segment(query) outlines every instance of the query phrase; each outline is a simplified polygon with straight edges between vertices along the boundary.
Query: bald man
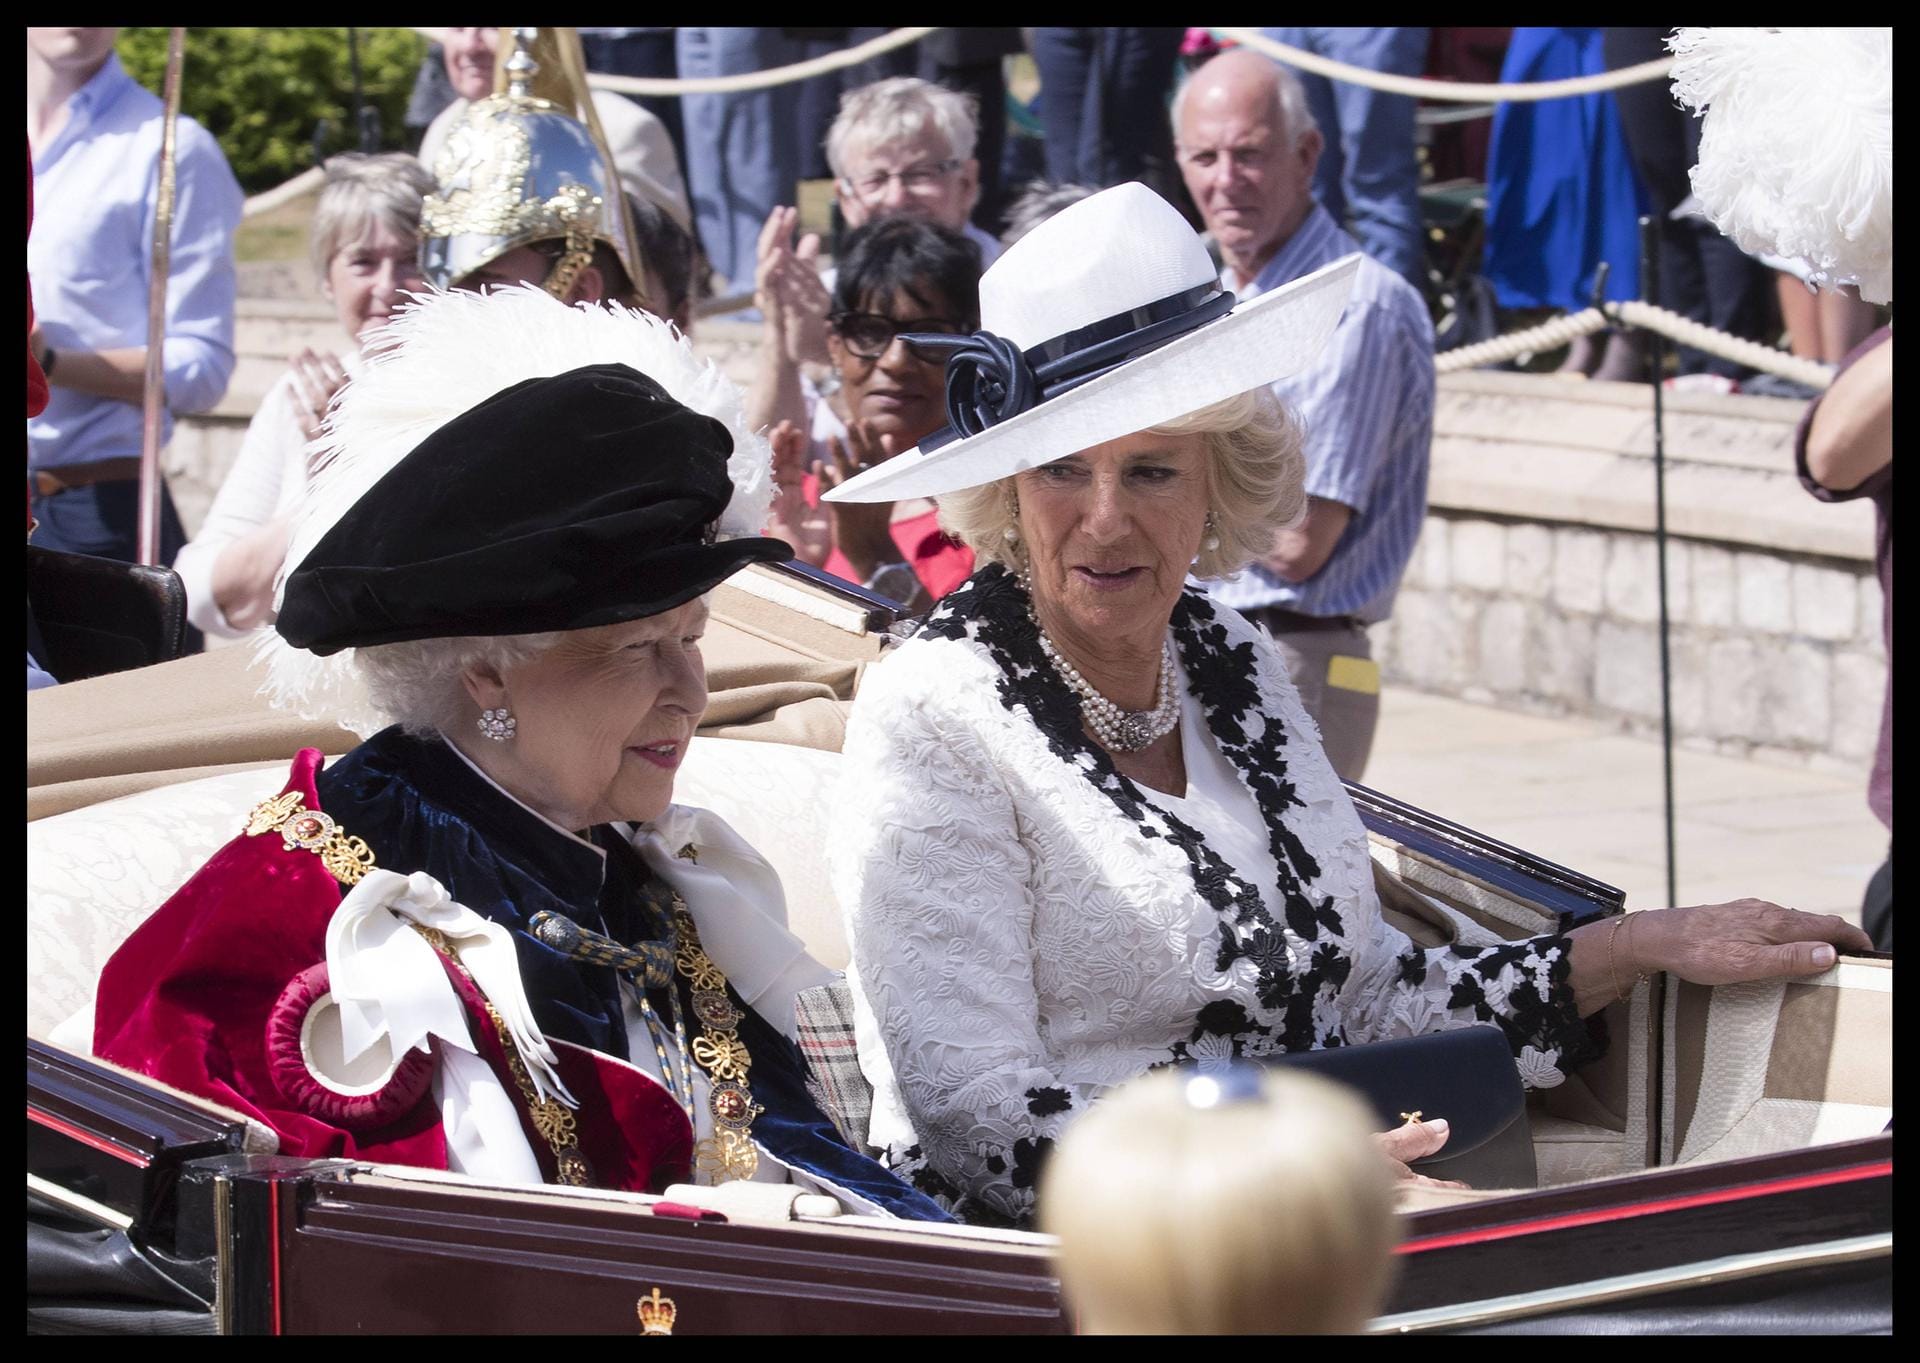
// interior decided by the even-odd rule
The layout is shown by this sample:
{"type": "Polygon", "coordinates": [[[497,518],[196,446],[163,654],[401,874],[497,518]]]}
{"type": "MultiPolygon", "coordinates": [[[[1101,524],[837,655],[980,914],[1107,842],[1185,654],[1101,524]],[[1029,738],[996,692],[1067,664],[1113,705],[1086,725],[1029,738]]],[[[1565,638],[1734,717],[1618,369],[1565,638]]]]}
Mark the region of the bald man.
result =
{"type": "MultiPolygon", "coordinates": [[[[1423,299],[1403,278],[1363,255],[1356,282],[1333,339],[1313,367],[1272,387],[1306,423],[1308,515],[1303,526],[1279,534],[1270,553],[1234,582],[1213,584],[1213,595],[1269,629],[1343,779],[1362,779],[1379,714],[1379,670],[1372,658],[1367,627],[1386,619],[1424,518],[1435,393],[1432,325],[1423,299]]],[[[1312,197],[1323,141],[1297,78],[1262,56],[1241,49],[1219,56],[1198,70],[1174,102],[1174,137],[1183,179],[1222,255],[1222,284],[1245,301],[1361,249],[1312,197]]]]}

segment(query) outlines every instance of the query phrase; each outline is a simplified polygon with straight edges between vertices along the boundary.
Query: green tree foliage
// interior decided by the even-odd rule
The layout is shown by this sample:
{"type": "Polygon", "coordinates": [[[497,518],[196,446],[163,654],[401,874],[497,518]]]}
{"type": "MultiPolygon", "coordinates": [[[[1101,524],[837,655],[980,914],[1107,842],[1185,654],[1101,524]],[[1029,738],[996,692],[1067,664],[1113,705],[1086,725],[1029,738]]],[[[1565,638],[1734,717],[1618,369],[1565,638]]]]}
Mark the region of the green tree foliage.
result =
{"type": "MultiPolygon", "coordinates": [[[[359,148],[346,28],[188,28],[186,35],[181,109],[216,136],[244,190],[255,194],[293,177],[314,164],[314,135],[323,118],[328,126],[321,150],[327,154],[359,148]]],[[[364,98],[380,114],[381,150],[406,150],[405,110],[426,41],[406,28],[361,28],[357,34],[364,98]]],[[[119,38],[118,53],[131,76],[158,95],[163,89],[168,29],[127,27],[119,38]]]]}

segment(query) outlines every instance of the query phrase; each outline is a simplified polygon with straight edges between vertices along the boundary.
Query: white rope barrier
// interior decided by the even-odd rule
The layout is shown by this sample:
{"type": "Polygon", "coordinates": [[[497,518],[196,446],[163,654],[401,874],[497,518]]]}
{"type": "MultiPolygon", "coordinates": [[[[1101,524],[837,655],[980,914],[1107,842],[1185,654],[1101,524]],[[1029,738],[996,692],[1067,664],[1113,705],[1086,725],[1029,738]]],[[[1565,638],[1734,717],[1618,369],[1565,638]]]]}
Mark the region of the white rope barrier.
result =
{"type": "MultiPolygon", "coordinates": [[[[1665,309],[1635,299],[1611,304],[1621,322],[1657,332],[1678,343],[1823,391],[1832,381],[1834,369],[1714,329],[1665,309]]],[[[1591,308],[1501,337],[1444,352],[1434,358],[1437,373],[1459,372],[1546,351],[1606,328],[1612,320],[1599,309],[1591,308]]]]}
{"type": "Polygon", "coordinates": [[[1499,363],[1525,355],[1541,353],[1606,328],[1606,318],[1596,309],[1590,308],[1576,314],[1569,314],[1508,335],[1442,352],[1435,357],[1436,373],[1451,373],[1499,363]]]}
{"type": "Polygon", "coordinates": [[[1833,382],[1834,367],[1803,359],[1762,344],[1729,335],[1670,311],[1638,300],[1627,300],[1616,305],[1620,318],[1629,324],[1656,331],[1679,343],[1824,391],[1833,382]]]}
{"type": "Polygon", "coordinates": [[[1254,28],[1215,28],[1214,32],[1294,68],[1386,92],[1460,103],[1499,101],[1538,101],[1601,92],[1668,77],[1675,61],[1669,57],[1591,76],[1537,83],[1469,83],[1420,79],[1379,72],[1330,59],[1272,40],[1254,28]]]}
{"type": "Polygon", "coordinates": [[[267,212],[321,188],[325,182],[326,176],[323,167],[314,166],[280,185],[247,199],[243,207],[243,218],[267,212]]]}
{"type": "MultiPolygon", "coordinates": [[[[784,66],[726,76],[695,78],[647,78],[588,73],[589,87],[636,95],[663,96],[736,93],[764,89],[808,79],[864,62],[917,41],[936,30],[935,26],[901,28],[844,50],[784,66]]],[[[436,42],[445,42],[446,29],[417,27],[412,30],[436,42]]]]}

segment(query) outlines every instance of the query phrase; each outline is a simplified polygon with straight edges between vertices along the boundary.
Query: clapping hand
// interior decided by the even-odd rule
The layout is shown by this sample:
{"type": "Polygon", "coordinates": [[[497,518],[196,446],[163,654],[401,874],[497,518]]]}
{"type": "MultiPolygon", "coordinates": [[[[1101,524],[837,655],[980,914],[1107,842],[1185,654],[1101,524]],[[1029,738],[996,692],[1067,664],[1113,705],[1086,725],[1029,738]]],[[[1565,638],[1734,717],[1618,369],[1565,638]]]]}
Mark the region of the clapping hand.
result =
{"type": "Polygon", "coordinates": [[[305,440],[311,443],[318,437],[330,402],[349,379],[339,360],[332,353],[318,352],[308,348],[293,356],[290,366],[295,420],[305,440]]]}
{"type": "Polygon", "coordinates": [[[830,516],[820,508],[808,506],[804,486],[807,471],[807,438],[791,421],[781,421],[769,435],[772,451],[771,474],[776,489],[766,529],[768,534],[789,541],[798,559],[816,567],[824,564],[833,543],[830,516]]]}
{"type": "MultiPolygon", "coordinates": [[[[831,510],[833,541],[863,581],[870,576],[879,564],[898,561],[901,556],[891,537],[893,502],[835,502],[822,504],[831,510]]],[[[829,462],[820,469],[820,481],[823,492],[894,456],[898,452],[893,437],[875,433],[867,422],[857,420],[849,424],[846,443],[834,438],[829,441],[829,462]]]]}
{"type": "Polygon", "coordinates": [[[756,267],[756,303],[766,320],[770,335],[777,338],[781,355],[789,364],[827,363],[826,320],[832,301],[819,272],[820,238],[811,232],[794,244],[799,215],[796,207],[775,207],[760,234],[756,267]]]}

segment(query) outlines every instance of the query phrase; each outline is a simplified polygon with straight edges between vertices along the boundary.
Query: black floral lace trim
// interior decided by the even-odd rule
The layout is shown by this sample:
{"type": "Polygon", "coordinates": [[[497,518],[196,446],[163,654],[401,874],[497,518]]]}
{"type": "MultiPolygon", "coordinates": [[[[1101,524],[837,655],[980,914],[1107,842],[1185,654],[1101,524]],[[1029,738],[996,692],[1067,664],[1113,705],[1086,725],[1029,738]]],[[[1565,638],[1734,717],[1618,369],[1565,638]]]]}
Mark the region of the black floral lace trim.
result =
{"type": "MultiPolygon", "coordinates": [[[[1028,594],[1018,579],[1001,565],[988,565],[945,599],[918,632],[923,636],[973,641],[986,649],[1000,671],[998,696],[1009,709],[1025,708],[1056,756],[1081,772],[1146,838],[1164,838],[1184,853],[1197,894],[1221,917],[1215,969],[1223,971],[1243,957],[1254,964],[1259,1006],[1281,1016],[1279,1031],[1248,1021],[1263,1039],[1255,1053],[1299,1050],[1346,1041],[1337,1029],[1324,1038],[1314,1035],[1312,1004],[1323,990],[1337,991],[1351,969],[1348,956],[1325,945],[1311,954],[1306,970],[1295,971],[1285,938],[1266,907],[1265,898],[1181,819],[1154,805],[1136,784],[1115,768],[1108,753],[1085,734],[1078,700],[1042,652],[1030,618],[1028,594]]],[[[1345,932],[1331,897],[1308,891],[1322,870],[1286,820],[1286,811],[1303,804],[1287,776],[1284,728],[1261,720],[1250,735],[1249,717],[1261,714],[1253,643],[1232,644],[1205,597],[1189,590],[1175,606],[1171,625],[1190,683],[1221,751],[1248,782],[1268,828],[1270,848],[1279,869],[1278,891],[1288,929],[1307,942],[1319,942],[1322,930],[1345,932]]]]}
{"type": "MultiPolygon", "coordinates": [[[[1256,970],[1255,999],[1275,1020],[1263,1023],[1235,1000],[1216,1000],[1201,1008],[1187,1041],[1174,1044],[1168,1064],[1189,1064],[1223,1056],[1246,1058],[1351,1044],[1338,1023],[1317,1035],[1313,1007],[1323,990],[1336,995],[1352,971],[1352,955],[1321,939],[1322,930],[1344,938],[1346,929],[1331,897],[1310,890],[1322,868],[1287,822],[1287,810],[1305,806],[1288,775],[1285,728],[1262,714],[1253,642],[1232,643],[1205,596],[1189,589],[1174,606],[1172,628],[1192,692],[1221,751],[1248,784],[1267,826],[1286,927],[1312,947],[1305,970],[1295,971],[1287,942],[1260,895],[1186,823],[1154,804],[1084,732],[1078,700],[1044,655],[1030,618],[1028,595],[1017,577],[998,564],[986,566],[941,601],[914,636],[975,643],[985,649],[999,670],[998,697],[1009,710],[1025,710],[1055,756],[1080,772],[1145,838],[1165,838],[1186,856],[1196,893],[1220,916],[1216,971],[1247,958],[1256,970]]],[[[1517,1056],[1524,1045],[1560,1051],[1563,1067],[1598,1055],[1595,1040],[1577,1017],[1566,981],[1570,966],[1564,937],[1557,934],[1485,950],[1456,984],[1453,1002],[1500,1026],[1517,1056]],[[1534,952],[1550,953],[1548,1000],[1525,988],[1510,991],[1507,1014],[1495,1012],[1480,985],[1534,952]]],[[[934,1172],[917,1145],[902,1159],[902,1175],[973,1224],[1028,1224],[1034,1183],[1052,1140],[1022,1138],[1011,1151],[988,1152],[988,1172],[1011,1180],[1021,1209],[1011,1220],[934,1172]]],[[[1432,959],[1416,947],[1399,958],[1399,979],[1410,986],[1425,981],[1432,959]]],[[[1054,1088],[1029,1091],[1029,1110],[1041,1117],[1053,1101],[1054,1088]]]]}

